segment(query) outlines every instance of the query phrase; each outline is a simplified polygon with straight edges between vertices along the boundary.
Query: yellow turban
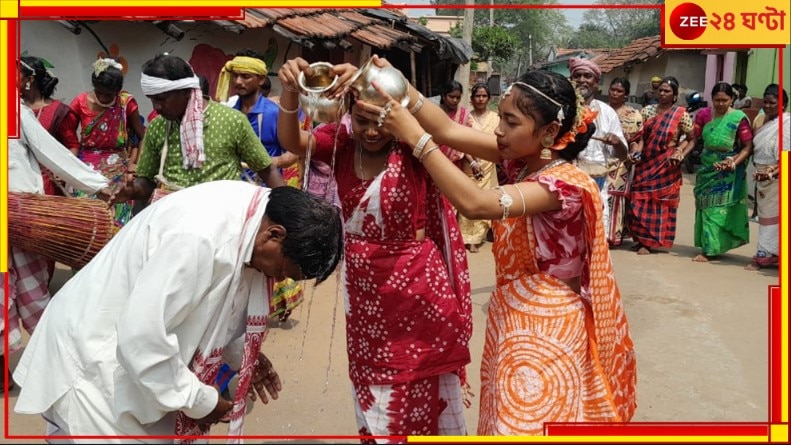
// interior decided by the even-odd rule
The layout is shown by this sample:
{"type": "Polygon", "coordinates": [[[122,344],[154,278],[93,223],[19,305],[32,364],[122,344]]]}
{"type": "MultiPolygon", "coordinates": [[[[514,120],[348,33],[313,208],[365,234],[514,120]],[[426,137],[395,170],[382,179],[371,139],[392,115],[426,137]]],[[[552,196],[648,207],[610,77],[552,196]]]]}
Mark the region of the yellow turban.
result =
{"type": "Polygon", "coordinates": [[[662,80],[662,78],[658,76],[654,76],[651,78],[651,82],[661,82],[662,80]]]}
{"type": "Polygon", "coordinates": [[[227,101],[231,78],[232,73],[247,73],[266,76],[268,71],[266,63],[259,59],[251,57],[241,56],[236,56],[233,60],[226,62],[221,71],[218,82],[216,93],[217,100],[223,102],[227,101]]]}

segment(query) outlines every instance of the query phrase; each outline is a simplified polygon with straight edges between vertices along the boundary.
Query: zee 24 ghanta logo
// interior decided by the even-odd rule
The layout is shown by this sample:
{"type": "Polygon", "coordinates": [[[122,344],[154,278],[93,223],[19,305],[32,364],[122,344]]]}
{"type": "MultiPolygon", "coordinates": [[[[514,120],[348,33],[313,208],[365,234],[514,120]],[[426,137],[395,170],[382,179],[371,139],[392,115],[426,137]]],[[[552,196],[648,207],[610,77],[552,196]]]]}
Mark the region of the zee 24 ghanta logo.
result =
{"type": "Polygon", "coordinates": [[[713,33],[720,34],[733,31],[748,32],[775,32],[785,30],[785,21],[786,11],[775,8],[771,6],[766,6],[760,2],[749,2],[749,9],[745,10],[744,6],[733,8],[729,11],[721,9],[723,4],[730,6],[727,2],[720,2],[716,12],[711,10],[707,13],[698,3],[682,3],[673,8],[668,23],[673,34],[679,39],[688,41],[700,38],[707,30],[711,29],[713,33]]]}

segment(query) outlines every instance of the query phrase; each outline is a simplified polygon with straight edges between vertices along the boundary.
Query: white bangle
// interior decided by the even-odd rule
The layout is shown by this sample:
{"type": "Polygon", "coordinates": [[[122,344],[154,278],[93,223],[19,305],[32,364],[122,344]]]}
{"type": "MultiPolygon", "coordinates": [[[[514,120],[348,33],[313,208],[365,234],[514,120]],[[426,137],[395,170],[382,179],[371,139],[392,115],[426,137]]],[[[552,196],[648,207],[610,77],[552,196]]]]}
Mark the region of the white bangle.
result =
{"type": "Polygon", "coordinates": [[[511,205],[513,204],[513,199],[511,195],[507,193],[503,187],[498,186],[494,189],[500,192],[500,196],[498,201],[503,210],[503,214],[501,219],[507,219],[509,215],[511,205]]]}
{"type": "Polygon", "coordinates": [[[526,202],[525,197],[521,189],[518,185],[519,184],[514,184],[514,186],[517,190],[520,195],[522,204],[522,215],[526,214],[526,202]]]}
{"type": "Polygon", "coordinates": [[[412,114],[416,114],[422,107],[424,103],[424,97],[422,93],[419,93],[418,99],[417,100],[413,106],[408,111],[412,114]]]}
{"type": "Polygon", "coordinates": [[[413,156],[419,158],[421,153],[432,136],[427,132],[425,132],[418,141],[415,145],[413,151],[413,156]]]}
{"type": "Polygon", "coordinates": [[[419,161],[423,162],[426,157],[432,152],[440,148],[439,145],[435,145],[425,150],[420,154],[419,161]]]}
{"type": "Polygon", "coordinates": [[[286,114],[294,114],[298,112],[299,108],[299,106],[296,108],[292,110],[288,110],[284,108],[280,102],[278,100],[278,106],[281,111],[286,114]]]}

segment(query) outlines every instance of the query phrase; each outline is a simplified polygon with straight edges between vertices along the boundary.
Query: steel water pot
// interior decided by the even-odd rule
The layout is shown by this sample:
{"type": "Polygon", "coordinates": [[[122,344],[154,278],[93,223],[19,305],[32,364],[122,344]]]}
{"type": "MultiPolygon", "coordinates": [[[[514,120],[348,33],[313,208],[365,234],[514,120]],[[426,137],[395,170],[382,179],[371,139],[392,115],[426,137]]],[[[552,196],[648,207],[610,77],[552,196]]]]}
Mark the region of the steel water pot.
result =
{"type": "Polygon", "coordinates": [[[332,72],[332,64],[325,62],[317,62],[310,65],[314,73],[310,76],[306,76],[304,72],[300,72],[297,80],[301,93],[299,97],[300,103],[304,111],[312,121],[322,123],[329,123],[339,121],[345,112],[345,102],[342,98],[334,99],[327,97],[325,93],[337,84],[338,78],[332,72]]]}

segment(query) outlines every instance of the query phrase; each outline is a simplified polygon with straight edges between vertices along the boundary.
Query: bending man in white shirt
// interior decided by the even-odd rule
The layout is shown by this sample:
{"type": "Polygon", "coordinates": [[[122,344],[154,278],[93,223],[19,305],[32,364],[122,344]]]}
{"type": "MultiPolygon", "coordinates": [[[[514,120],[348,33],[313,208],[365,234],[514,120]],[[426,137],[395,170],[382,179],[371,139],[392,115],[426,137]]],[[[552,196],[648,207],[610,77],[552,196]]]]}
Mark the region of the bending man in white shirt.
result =
{"type": "MultiPolygon", "coordinates": [[[[205,435],[214,422],[229,420],[229,436],[241,435],[248,393],[254,388],[265,404],[267,391],[274,400],[281,384],[269,361],[259,351],[265,331],[273,282],[287,278],[324,280],[335,270],[343,250],[339,210],[295,188],[281,187],[271,190],[239,181],[217,181],[197,185],[167,196],[132,219],[97,256],[57,293],[28,344],[13,377],[22,388],[15,409],[18,413],[41,413],[47,421],[49,435],[158,436],[205,435]],[[213,385],[223,361],[239,371],[240,381],[233,401],[224,399],[213,385]]],[[[122,441],[119,437],[102,439],[103,443],[122,441]]],[[[137,441],[153,442],[145,437],[137,441]]]]}

